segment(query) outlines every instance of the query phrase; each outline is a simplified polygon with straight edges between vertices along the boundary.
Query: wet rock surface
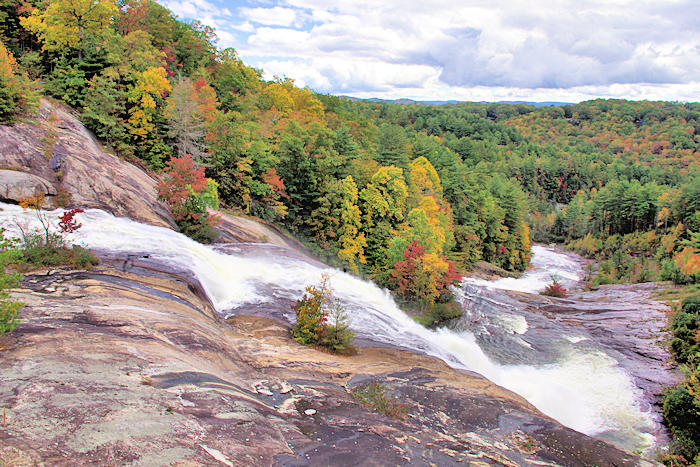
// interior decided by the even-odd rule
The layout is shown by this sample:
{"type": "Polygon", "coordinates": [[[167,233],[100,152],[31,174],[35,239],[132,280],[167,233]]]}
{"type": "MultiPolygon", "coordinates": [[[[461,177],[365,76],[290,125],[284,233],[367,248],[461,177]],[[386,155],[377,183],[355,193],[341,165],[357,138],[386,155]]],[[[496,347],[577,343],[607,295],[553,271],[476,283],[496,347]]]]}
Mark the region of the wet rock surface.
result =
{"type": "Polygon", "coordinates": [[[650,433],[656,437],[655,446],[665,446],[670,438],[662,423],[661,398],[663,389],[677,383],[679,376],[665,343],[668,307],[655,298],[656,294],[669,285],[657,283],[605,285],[593,291],[574,290],[565,298],[555,298],[534,294],[469,286],[465,286],[466,294],[464,301],[467,311],[461,319],[452,325],[457,329],[468,329],[474,332],[479,343],[494,360],[507,364],[529,363],[543,366],[568,359],[572,352],[603,352],[610,357],[632,377],[635,386],[640,389],[640,408],[650,414],[656,426],[650,433]],[[516,321],[517,326],[499,321],[504,317],[522,317],[522,324],[516,321]]]}
{"type": "Polygon", "coordinates": [[[276,227],[261,220],[240,216],[233,215],[221,212],[214,211],[218,217],[217,229],[222,233],[216,241],[224,243],[261,243],[270,244],[296,251],[301,251],[308,253],[307,249],[298,241],[290,236],[283,233],[276,227]]]}
{"type": "MultiPolygon", "coordinates": [[[[582,327],[594,340],[621,357],[617,360],[634,376],[636,384],[644,391],[646,400],[654,407],[655,419],[660,423],[662,418],[660,412],[662,390],[680,381],[680,375],[674,364],[665,342],[668,307],[655,298],[655,294],[662,290],[667,285],[656,283],[644,283],[640,284],[626,284],[604,285],[593,291],[572,293],[565,299],[560,300],[552,299],[540,308],[548,318],[562,322],[574,327],[582,327]]],[[[668,437],[663,430],[658,433],[660,437],[659,444],[664,445],[668,437]]]]}
{"type": "Polygon", "coordinates": [[[114,262],[89,271],[47,270],[27,277],[16,296],[26,303],[19,328],[1,340],[0,407],[6,408],[7,422],[0,426],[0,458],[11,465],[17,463],[55,465],[97,464],[182,465],[449,465],[459,462],[469,465],[634,465],[639,459],[608,444],[568,429],[543,415],[523,399],[476,374],[454,370],[439,360],[396,349],[365,347],[354,357],[334,356],[299,345],[290,339],[287,326],[275,320],[240,315],[223,321],[197,293],[197,284],[162,270],[135,267],[126,272],[114,262]],[[406,417],[399,421],[373,412],[356,402],[351,391],[370,381],[382,382],[409,409],[406,417]]]}

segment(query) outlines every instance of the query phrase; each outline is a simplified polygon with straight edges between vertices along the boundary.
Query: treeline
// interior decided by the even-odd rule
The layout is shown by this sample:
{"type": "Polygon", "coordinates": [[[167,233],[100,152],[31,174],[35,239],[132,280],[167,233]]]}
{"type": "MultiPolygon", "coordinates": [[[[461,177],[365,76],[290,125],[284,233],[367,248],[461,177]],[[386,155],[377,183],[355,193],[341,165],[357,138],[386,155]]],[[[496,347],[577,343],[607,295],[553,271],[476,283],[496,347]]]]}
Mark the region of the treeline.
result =
{"type": "MultiPolygon", "coordinates": [[[[634,102],[618,100],[596,100],[562,108],[539,109],[509,120],[530,140],[562,155],[555,171],[559,196],[551,197],[536,176],[537,186],[525,186],[532,193],[538,193],[530,220],[535,240],[566,242],[571,248],[600,261],[600,266],[592,285],[621,282],[641,282],[653,280],[672,280],[678,283],[697,283],[700,278],[700,245],[692,241],[693,232],[700,231],[700,103],[634,102]],[[546,198],[567,204],[553,208],[547,206],[546,198]]],[[[529,172],[514,175],[528,181],[529,172]]]]}

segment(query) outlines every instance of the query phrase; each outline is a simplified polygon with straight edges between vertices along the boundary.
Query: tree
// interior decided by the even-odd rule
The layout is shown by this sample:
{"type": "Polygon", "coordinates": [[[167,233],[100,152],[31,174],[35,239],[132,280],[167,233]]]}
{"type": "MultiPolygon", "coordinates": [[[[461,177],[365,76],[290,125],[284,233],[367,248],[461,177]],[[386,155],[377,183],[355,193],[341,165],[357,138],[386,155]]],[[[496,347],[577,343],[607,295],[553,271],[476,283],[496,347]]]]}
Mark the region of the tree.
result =
{"type": "Polygon", "coordinates": [[[351,271],[357,274],[359,270],[357,262],[364,264],[366,261],[364,254],[364,249],[367,245],[364,233],[360,232],[361,225],[360,210],[357,205],[358,197],[358,190],[351,175],[342,180],[342,194],[341,219],[338,242],[340,246],[338,257],[349,265],[351,271]]]}
{"type": "Polygon", "coordinates": [[[154,67],[146,70],[138,75],[137,81],[130,93],[129,100],[134,106],[130,109],[130,115],[129,122],[131,127],[130,132],[135,136],[144,138],[151,132],[155,130],[152,120],[158,104],[164,94],[169,93],[172,89],[172,87],[167,79],[165,70],[161,67],[154,67]]]}
{"type": "Polygon", "coordinates": [[[205,159],[206,155],[203,139],[205,134],[206,125],[215,118],[217,104],[215,92],[206,82],[204,78],[200,77],[195,80],[186,77],[179,80],[174,86],[166,101],[165,113],[170,123],[170,135],[175,139],[179,157],[188,154],[198,161],[205,159]]]}
{"type": "Polygon", "coordinates": [[[296,314],[296,323],[292,326],[291,333],[294,340],[305,345],[320,346],[332,352],[347,355],[353,353],[355,349],[352,343],[353,333],[349,328],[347,322],[347,313],[341,302],[333,297],[333,291],[330,285],[330,277],[324,273],[318,286],[310,285],[305,288],[306,293],[292,307],[296,314]]]}
{"type": "Polygon", "coordinates": [[[106,69],[100,74],[94,76],[88,83],[88,87],[84,98],[81,119],[85,126],[94,132],[102,140],[106,142],[116,150],[129,153],[131,149],[127,143],[128,131],[126,121],[127,93],[125,87],[121,82],[121,78],[115,69],[106,69]]]}
{"type": "Polygon", "coordinates": [[[218,205],[217,183],[205,177],[203,167],[195,168],[195,163],[188,154],[180,158],[173,158],[168,163],[164,174],[156,187],[160,199],[166,201],[170,206],[176,221],[182,232],[196,240],[207,243],[212,241],[217,235],[211,224],[216,220],[208,215],[207,208],[217,209],[218,205]]]}
{"type": "Polygon", "coordinates": [[[240,116],[237,112],[218,112],[208,125],[208,129],[205,139],[209,153],[206,170],[208,175],[218,181],[221,200],[228,205],[242,208],[244,212],[249,212],[253,193],[262,198],[274,198],[275,192],[261,180],[255,180],[254,161],[266,166],[259,169],[261,174],[271,169],[274,163],[264,164],[265,160],[269,159],[260,144],[254,144],[250,139],[249,135],[252,125],[243,125],[239,124],[240,116]]]}
{"type": "Polygon", "coordinates": [[[112,28],[112,20],[119,12],[119,8],[113,0],[53,0],[42,13],[36,8],[29,17],[22,18],[21,25],[37,34],[43,45],[44,50],[51,51],[60,51],[66,48],[77,49],[79,61],[83,59],[83,51],[89,47],[104,46],[114,34],[112,28]]]}
{"type": "Polygon", "coordinates": [[[5,47],[4,43],[0,42],[0,122],[7,123],[13,123],[18,116],[29,113],[37,104],[37,98],[26,75],[19,73],[16,60],[12,54],[5,47]]]}
{"type": "Polygon", "coordinates": [[[561,283],[556,277],[552,277],[551,281],[541,293],[543,295],[555,297],[560,298],[566,298],[566,290],[561,283]]]}
{"type": "Polygon", "coordinates": [[[394,235],[393,229],[405,219],[406,202],[408,195],[408,189],[404,180],[403,169],[392,166],[387,167],[380,167],[372,177],[370,182],[359,194],[359,202],[362,214],[362,227],[367,243],[365,250],[371,276],[380,283],[384,283],[390,266],[389,258],[387,252],[390,241],[394,235]]]}
{"type": "Polygon", "coordinates": [[[428,253],[424,247],[417,241],[413,241],[405,249],[402,254],[402,260],[396,262],[391,273],[390,283],[398,295],[405,299],[418,302],[423,307],[434,303],[438,300],[446,301],[452,297],[448,287],[455,284],[462,279],[453,263],[441,256],[434,253],[428,253]]]}
{"type": "Polygon", "coordinates": [[[312,213],[319,205],[319,201],[322,194],[322,176],[317,158],[311,153],[313,148],[308,140],[306,132],[292,121],[287,129],[286,134],[282,135],[277,154],[281,162],[277,173],[284,179],[287,193],[289,197],[289,219],[296,229],[302,229],[310,218],[312,213]]]}
{"type": "Polygon", "coordinates": [[[382,165],[388,166],[392,165],[402,168],[407,168],[409,163],[408,150],[408,142],[406,136],[405,130],[399,126],[387,124],[380,125],[377,145],[378,153],[375,159],[382,165]]]}
{"type": "Polygon", "coordinates": [[[443,197],[443,191],[439,176],[430,162],[424,157],[419,157],[410,163],[408,190],[409,190],[408,202],[411,209],[408,215],[408,229],[406,234],[408,241],[418,240],[432,253],[441,253],[450,250],[454,245],[454,235],[452,209],[443,197]]]}
{"type": "Polygon", "coordinates": [[[161,114],[164,103],[163,96],[172,90],[170,83],[167,78],[167,73],[163,67],[152,67],[137,75],[135,84],[128,94],[129,107],[128,129],[141,156],[146,159],[155,167],[160,167],[164,158],[168,155],[168,148],[164,147],[160,130],[156,125],[158,119],[162,118],[161,114]]]}
{"type": "Polygon", "coordinates": [[[217,58],[217,63],[212,74],[212,85],[216,91],[218,99],[221,103],[223,109],[231,111],[242,111],[245,105],[245,96],[250,94],[259,92],[261,88],[261,71],[247,66],[240,59],[235,50],[230,47],[219,52],[217,58]]]}

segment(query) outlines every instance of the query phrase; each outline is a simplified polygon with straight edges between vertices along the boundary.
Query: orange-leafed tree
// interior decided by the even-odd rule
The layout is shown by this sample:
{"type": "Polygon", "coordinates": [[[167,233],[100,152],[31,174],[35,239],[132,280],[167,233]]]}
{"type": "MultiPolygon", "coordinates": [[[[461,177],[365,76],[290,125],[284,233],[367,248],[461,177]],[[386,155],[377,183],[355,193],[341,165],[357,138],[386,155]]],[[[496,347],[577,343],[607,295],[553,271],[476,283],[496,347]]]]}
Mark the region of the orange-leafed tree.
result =
{"type": "Polygon", "coordinates": [[[0,122],[7,123],[11,123],[15,121],[18,116],[29,111],[36,106],[37,100],[35,93],[32,89],[31,84],[27,77],[18,71],[17,63],[13,55],[7,49],[4,44],[0,41],[0,122]]]}

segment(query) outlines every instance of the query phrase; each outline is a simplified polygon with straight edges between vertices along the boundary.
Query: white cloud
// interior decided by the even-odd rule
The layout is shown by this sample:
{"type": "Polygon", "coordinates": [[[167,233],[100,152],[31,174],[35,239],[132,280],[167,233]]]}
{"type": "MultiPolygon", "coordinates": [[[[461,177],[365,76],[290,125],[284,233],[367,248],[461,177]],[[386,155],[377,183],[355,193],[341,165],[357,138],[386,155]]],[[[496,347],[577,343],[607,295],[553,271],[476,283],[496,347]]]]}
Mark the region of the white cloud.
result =
{"type": "Polygon", "coordinates": [[[389,92],[396,88],[405,89],[419,88],[427,81],[437,78],[437,71],[431,67],[422,65],[411,65],[391,64],[375,60],[357,61],[349,61],[339,58],[326,57],[317,59],[288,61],[272,60],[262,62],[262,67],[265,72],[265,76],[268,80],[273,77],[286,75],[295,79],[298,85],[310,87],[317,90],[341,93],[374,92],[384,93],[389,92]]]}
{"type": "Polygon", "coordinates": [[[224,42],[237,48],[241,56],[270,75],[286,75],[321,91],[385,97],[410,97],[424,99],[465,99],[478,100],[503,99],[578,100],[601,96],[639,98],[696,100],[700,93],[700,3],[695,0],[656,1],[650,0],[560,0],[553,2],[546,0],[471,0],[444,0],[433,2],[410,0],[283,0],[279,2],[262,2],[235,9],[232,18],[220,12],[225,11],[206,0],[174,0],[167,5],[185,17],[206,17],[218,30],[224,42]],[[249,34],[244,42],[230,44],[242,33],[249,34]],[[236,32],[224,38],[222,32],[236,32]]]}
{"type": "Polygon", "coordinates": [[[240,11],[242,16],[249,21],[269,26],[292,26],[297,18],[297,14],[294,9],[278,7],[277,6],[272,8],[241,8],[240,11]]]}

